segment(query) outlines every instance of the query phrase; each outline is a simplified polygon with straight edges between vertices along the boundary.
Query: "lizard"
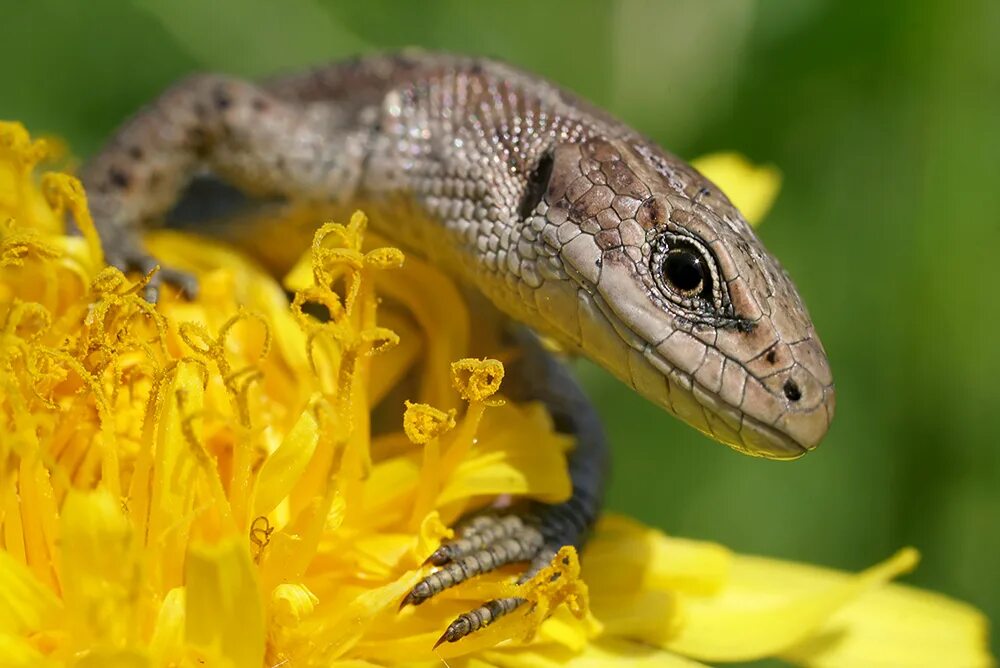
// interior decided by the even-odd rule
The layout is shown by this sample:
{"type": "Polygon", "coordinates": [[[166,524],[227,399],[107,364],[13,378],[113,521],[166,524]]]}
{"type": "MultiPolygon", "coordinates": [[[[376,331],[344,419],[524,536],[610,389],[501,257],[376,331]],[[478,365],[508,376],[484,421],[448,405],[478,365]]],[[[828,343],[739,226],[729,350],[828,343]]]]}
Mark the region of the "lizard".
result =
{"type": "MultiPolygon", "coordinates": [[[[710,437],[748,455],[792,460],[819,445],[834,415],[835,393],[828,359],[795,284],[726,196],[699,172],[602,109],[540,77],[493,59],[422,51],[405,51],[365,56],[257,83],[221,74],[196,74],[180,81],[122,125],[80,171],[109,265],[150,274],[146,296],[153,302],[165,283],[193,295],[198,285],[188,273],[159,265],[141,244],[142,227],[178,209],[196,174],[204,172],[252,197],[351,205],[362,201],[377,232],[431,260],[484,297],[500,315],[598,363],[638,393],[710,437]]],[[[513,391],[546,404],[557,428],[577,437],[568,462],[573,493],[564,503],[486,512],[460,524],[457,538],[444,543],[428,560],[437,567],[411,590],[401,605],[421,604],[446,588],[509,563],[526,563],[521,582],[544,567],[564,545],[582,546],[599,513],[608,472],[609,447],[595,409],[562,362],[546,352],[534,336],[521,331],[514,338],[524,350],[513,391]]],[[[455,642],[524,604],[523,598],[492,600],[454,619],[438,642],[455,642]]]]}

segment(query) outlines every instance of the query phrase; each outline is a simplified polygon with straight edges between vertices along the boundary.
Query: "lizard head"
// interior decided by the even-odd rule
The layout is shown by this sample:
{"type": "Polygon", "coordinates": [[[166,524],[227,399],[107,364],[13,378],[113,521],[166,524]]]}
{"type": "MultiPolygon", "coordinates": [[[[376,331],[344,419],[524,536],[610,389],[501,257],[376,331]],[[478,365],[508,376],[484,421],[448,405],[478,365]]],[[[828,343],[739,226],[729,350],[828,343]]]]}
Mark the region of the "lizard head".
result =
{"type": "Polygon", "coordinates": [[[557,314],[553,327],[641,394],[710,436],[746,454],[782,459],[795,458],[815,447],[825,435],[834,411],[834,392],[828,360],[806,309],[788,275],[725,196],[690,165],[637,139],[607,140],[602,138],[558,145],[543,158],[539,169],[548,172],[540,205],[546,224],[540,235],[549,248],[557,248],[558,261],[576,295],[575,314],[557,314]]]}

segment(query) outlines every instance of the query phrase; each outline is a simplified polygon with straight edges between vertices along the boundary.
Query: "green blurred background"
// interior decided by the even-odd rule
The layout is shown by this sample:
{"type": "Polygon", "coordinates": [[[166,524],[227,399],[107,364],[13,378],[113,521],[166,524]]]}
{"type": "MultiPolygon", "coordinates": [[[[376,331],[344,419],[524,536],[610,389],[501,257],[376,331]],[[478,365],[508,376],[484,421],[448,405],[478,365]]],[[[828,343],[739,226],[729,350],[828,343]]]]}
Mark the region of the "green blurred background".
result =
{"type": "Polygon", "coordinates": [[[415,45],[499,56],[554,79],[606,107],[684,158],[728,148],[783,169],[784,189],[761,234],[797,280],[832,360],[838,391],[837,419],[820,450],[795,463],[762,462],[734,454],[646,404],[593,366],[581,369],[608,423],[617,454],[610,505],[677,534],[716,540],[736,549],[849,569],[864,568],[906,544],[921,548],[924,563],[907,581],[965,599],[1000,620],[1000,455],[996,426],[1000,416],[1000,349],[997,271],[1000,247],[1000,1],[953,2],[812,0],[743,2],[724,0],[527,1],[345,2],[302,0],[81,2],[0,0],[0,117],[23,120],[33,132],[61,134],[79,156],[92,152],[118,121],[183,73],[208,68],[255,76],[379,48],[415,45]]]}

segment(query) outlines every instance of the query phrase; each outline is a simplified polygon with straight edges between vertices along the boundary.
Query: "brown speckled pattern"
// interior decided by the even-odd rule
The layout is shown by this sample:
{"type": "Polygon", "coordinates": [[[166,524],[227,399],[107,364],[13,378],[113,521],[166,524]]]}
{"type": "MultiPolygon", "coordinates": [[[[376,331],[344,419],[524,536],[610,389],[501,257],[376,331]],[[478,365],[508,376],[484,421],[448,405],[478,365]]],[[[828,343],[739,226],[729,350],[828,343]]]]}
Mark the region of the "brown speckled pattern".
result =
{"type": "Polygon", "coordinates": [[[251,193],[321,201],[364,202],[379,230],[403,245],[426,255],[477,287],[502,310],[597,361],[648,398],[712,437],[750,454],[788,459],[816,446],[825,433],[833,414],[834,392],[826,356],[794,285],[725,196],[692,168],[601,111],[538,78],[493,61],[434,54],[405,54],[366,58],[259,85],[217,75],[200,75],[177,85],[128,123],[82,173],[112,261],[124,266],[150,266],[131,233],[138,223],[164,214],[194,171],[204,165],[251,193]],[[679,300],[665,284],[656,259],[670,247],[666,239],[687,239],[706,252],[705,262],[715,279],[712,303],[679,300]],[[545,155],[554,165],[543,196],[528,216],[518,214],[531,174],[545,155]],[[402,199],[413,205],[407,216],[393,215],[402,199]]]}

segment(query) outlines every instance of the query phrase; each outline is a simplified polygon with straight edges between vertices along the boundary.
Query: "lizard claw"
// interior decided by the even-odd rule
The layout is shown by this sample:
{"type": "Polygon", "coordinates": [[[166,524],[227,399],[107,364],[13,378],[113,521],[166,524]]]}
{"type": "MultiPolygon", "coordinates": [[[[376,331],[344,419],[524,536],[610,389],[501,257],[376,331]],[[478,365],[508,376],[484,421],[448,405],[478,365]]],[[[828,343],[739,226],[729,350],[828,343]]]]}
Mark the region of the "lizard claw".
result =
{"type": "Polygon", "coordinates": [[[158,300],[161,288],[165,283],[177,287],[186,298],[192,299],[198,295],[198,281],[195,276],[187,272],[169,267],[162,267],[155,257],[138,249],[119,253],[107,253],[106,260],[108,264],[117,268],[124,273],[135,271],[146,275],[148,279],[143,292],[143,297],[151,303],[155,304],[158,300]]]}
{"type": "MultiPolygon", "coordinates": [[[[545,545],[545,539],[533,516],[514,513],[505,514],[487,513],[472,518],[459,527],[457,537],[442,544],[425,562],[440,567],[416,584],[401,602],[400,608],[410,605],[419,605],[447,589],[476,576],[515,562],[528,562],[529,566],[518,579],[518,583],[527,581],[551,560],[556,551],[545,545]]],[[[508,597],[488,601],[476,608],[457,617],[438,640],[434,647],[446,642],[454,642],[486,626],[516,609],[526,601],[522,598],[508,597]]]]}
{"type": "Polygon", "coordinates": [[[169,267],[161,267],[154,277],[158,276],[161,282],[169,284],[177,287],[185,298],[190,299],[197,298],[199,286],[198,279],[191,273],[173,268],[169,267]]]}

